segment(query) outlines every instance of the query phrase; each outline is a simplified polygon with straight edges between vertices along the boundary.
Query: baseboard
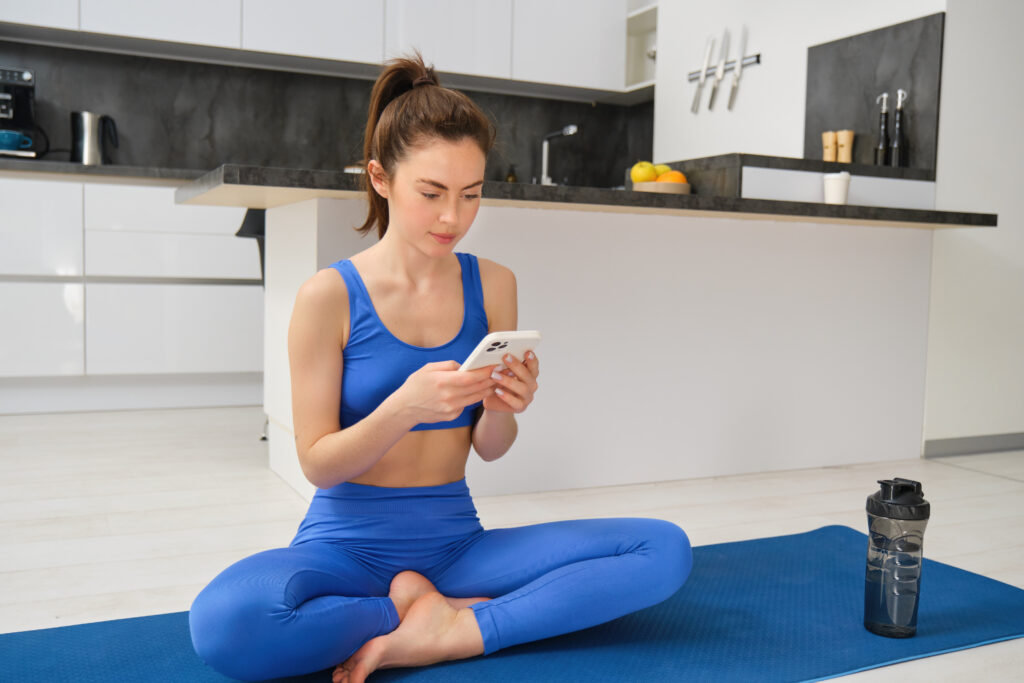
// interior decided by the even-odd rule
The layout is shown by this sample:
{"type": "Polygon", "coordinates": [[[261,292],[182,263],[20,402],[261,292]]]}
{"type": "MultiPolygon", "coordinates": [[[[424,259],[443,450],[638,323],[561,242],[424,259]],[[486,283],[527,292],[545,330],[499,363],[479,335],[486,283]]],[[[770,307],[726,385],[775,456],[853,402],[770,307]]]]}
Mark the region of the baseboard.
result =
{"type": "Polygon", "coordinates": [[[0,414],[17,414],[152,409],[261,405],[263,401],[262,391],[263,375],[259,372],[241,373],[140,375],[90,375],[57,377],[0,378],[0,414]]]}
{"type": "Polygon", "coordinates": [[[1012,434],[989,435],[970,437],[933,440],[925,441],[924,454],[925,458],[961,455],[967,455],[1005,451],[1024,450],[1024,433],[1010,433],[1012,434]]]}

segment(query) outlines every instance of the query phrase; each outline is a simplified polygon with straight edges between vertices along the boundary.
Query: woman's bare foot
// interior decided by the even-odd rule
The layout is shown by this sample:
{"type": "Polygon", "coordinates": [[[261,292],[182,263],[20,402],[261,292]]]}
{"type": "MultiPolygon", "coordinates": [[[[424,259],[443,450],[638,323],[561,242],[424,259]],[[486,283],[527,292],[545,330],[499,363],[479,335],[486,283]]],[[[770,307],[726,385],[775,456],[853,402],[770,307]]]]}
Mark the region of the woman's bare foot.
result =
{"type": "MultiPolygon", "coordinates": [[[[389,595],[395,605],[400,621],[404,619],[409,607],[420,597],[429,592],[438,592],[435,586],[425,576],[413,571],[403,571],[396,575],[390,584],[389,595]]],[[[470,606],[476,603],[491,599],[486,597],[466,598],[453,598],[444,596],[450,606],[457,610],[470,606]]]]}
{"type": "Polygon", "coordinates": [[[369,674],[380,668],[420,666],[484,654],[483,640],[472,609],[454,609],[439,592],[428,592],[420,596],[408,609],[400,626],[392,633],[372,639],[334,670],[332,683],[363,683],[369,674]]]}
{"type": "Polygon", "coordinates": [[[403,571],[393,577],[389,590],[389,596],[393,602],[398,613],[400,621],[404,620],[406,614],[413,603],[424,594],[437,591],[434,585],[425,576],[413,571],[403,571]]]}

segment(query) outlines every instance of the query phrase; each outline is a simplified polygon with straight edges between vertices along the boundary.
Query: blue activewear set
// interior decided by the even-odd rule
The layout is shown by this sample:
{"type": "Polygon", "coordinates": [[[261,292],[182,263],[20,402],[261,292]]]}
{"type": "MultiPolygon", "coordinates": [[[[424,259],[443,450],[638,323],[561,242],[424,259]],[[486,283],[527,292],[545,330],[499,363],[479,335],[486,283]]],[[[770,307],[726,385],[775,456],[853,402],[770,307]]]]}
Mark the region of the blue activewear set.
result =
{"type": "MultiPolygon", "coordinates": [[[[488,655],[496,650],[597,625],[668,599],[683,583],[691,570],[691,547],[683,530],[668,521],[640,518],[574,520],[503,529],[482,529],[466,480],[436,486],[380,487],[348,482],[317,491],[290,547],[267,550],[239,561],[222,572],[195,598],[189,618],[195,652],[220,673],[244,680],[262,680],[319,671],[340,664],[371,638],[389,633],[399,626],[398,614],[388,594],[392,577],[408,569],[424,575],[445,596],[460,598],[490,597],[472,606],[488,655]]],[[[423,348],[407,345],[390,334],[377,316],[359,274],[348,260],[333,264],[345,280],[350,296],[351,332],[344,354],[341,418],[343,429],[366,416],[412,372],[428,362],[465,359],[488,328],[475,256],[457,253],[462,269],[465,315],[459,336],[441,347],[423,348]]],[[[472,406],[451,422],[417,425],[417,430],[472,425],[472,406]]]]}

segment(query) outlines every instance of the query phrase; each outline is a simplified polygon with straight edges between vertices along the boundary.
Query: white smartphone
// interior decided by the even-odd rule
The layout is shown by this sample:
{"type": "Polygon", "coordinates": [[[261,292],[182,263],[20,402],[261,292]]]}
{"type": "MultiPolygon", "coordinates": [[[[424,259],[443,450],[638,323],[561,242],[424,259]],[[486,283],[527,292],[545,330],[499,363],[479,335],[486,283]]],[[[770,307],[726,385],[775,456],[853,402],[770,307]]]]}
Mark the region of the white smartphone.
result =
{"type": "Polygon", "coordinates": [[[468,371],[491,365],[498,365],[504,367],[503,358],[507,352],[522,362],[526,352],[535,349],[540,342],[541,338],[540,332],[535,330],[526,331],[500,331],[491,333],[485,336],[462,364],[458,371],[468,371]]]}

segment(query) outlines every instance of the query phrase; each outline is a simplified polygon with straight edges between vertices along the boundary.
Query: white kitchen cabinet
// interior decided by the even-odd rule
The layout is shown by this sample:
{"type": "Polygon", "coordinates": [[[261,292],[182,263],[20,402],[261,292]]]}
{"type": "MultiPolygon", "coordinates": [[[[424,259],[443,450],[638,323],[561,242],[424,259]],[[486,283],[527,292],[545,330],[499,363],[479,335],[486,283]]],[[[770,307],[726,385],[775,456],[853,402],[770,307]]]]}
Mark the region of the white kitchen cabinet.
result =
{"type": "Polygon", "coordinates": [[[512,77],[512,0],[388,0],[385,33],[385,53],[387,58],[407,54],[417,47],[426,61],[442,71],[508,79],[512,77]]]}
{"type": "Polygon", "coordinates": [[[83,284],[73,283],[0,282],[0,377],[37,377],[79,375],[84,373],[83,298],[83,284]]]}
{"type": "Polygon", "coordinates": [[[626,86],[625,72],[627,26],[627,0],[515,0],[513,21],[512,78],[516,80],[620,91],[626,86]]]}
{"type": "Polygon", "coordinates": [[[142,2],[135,0],[80,0],[80,30],[90,32],[126,36],[154,40],[233,48],[241,48],[241,0],[149,0],[142,2]]]}
{"type": "Polygon", "coordinates": [[[69,30],[77,30],[79,5],[78,0],[50,0],[30,2],[23,0],[0,0],[0,21],[69,30]]]}
{"type": "Polygon", "coordinates": [[[0,224],[0,275],[33,275],[66,276],[81,275],[83,271],[82,254],[82,183],[75,183],[31,180],[16,178],[0,178],[0,204],[3,214],[0,224]]]}
{"type": "Polygon", "coordinates": [[[277,0],[242,0],[242,49],[345,61],[380,64],[383,55],[384,0],[292,0],[288,3],[277,0]]]}
{"type": "Polygon", "coordinates": [[[233,236],[244,218],[245,210],[240,208],[187,206],[174,203],[174,188],[89,184],[84,189],[85,271],[88,276],[117,276],[261,279],[257,241],[233,236]]]}
{"type": "Polygon", "coordinates": [[[263,362],[263,292],[260,286],[166,284],[118,284],[90,283],[86,286],[86,310],[85,333],[89,341],[86,353],[86,373],[91,374],[139,374],[261,372],[263,362]]]}

